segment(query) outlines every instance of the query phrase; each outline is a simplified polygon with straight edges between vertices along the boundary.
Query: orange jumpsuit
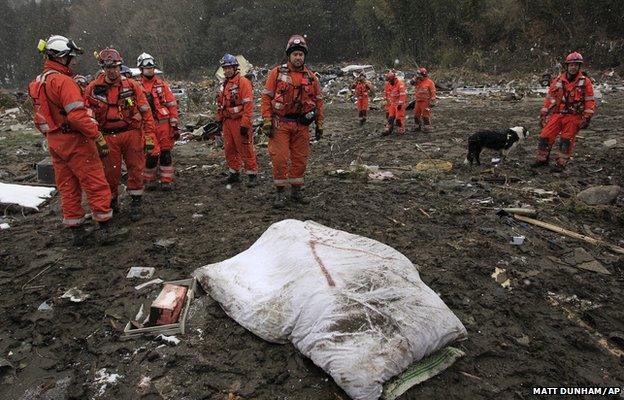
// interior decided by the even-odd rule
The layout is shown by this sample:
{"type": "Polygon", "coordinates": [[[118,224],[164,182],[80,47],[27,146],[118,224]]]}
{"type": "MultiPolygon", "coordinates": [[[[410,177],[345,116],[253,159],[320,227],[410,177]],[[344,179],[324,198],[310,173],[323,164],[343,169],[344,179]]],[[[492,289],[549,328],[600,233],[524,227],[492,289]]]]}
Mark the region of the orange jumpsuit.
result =
{"type": "Polygon", "coordinates": [[[127,193],[132,196],[139,196],[143,194],[144,185],[143,176],[143,170],[145,165],[144,146],[144,135],[155,138],[155,125],[148,101],[139,82],[122,77],[112,84],[106,83],[104,74],[100,74],[97,78],[88,85],[85,91],[86,104],[94,110],[96,119],[110,149],[109,155],[103,161],[106,177],[110,187],[113,199],[117,197],[121,174],[121,168],[122,156],[128,172],[127,193]]]}
{"type": "Polygon", "coordinates": [[[369,93],[373,88],[371,81],[361,81],[359,80],[353,84],[352,88],[355,89],[356,103],[357,108],[359,112],[359,118],[366,118],[368,108],[369,104],[369,93]]]}
{"type": "Polygon", "coordinates": [[[540,133],[537,155],[537,162],[547,162],[552,147],[558,135],[561,135],[559,151],[555,162],[560,166],[565,167],[575,147],[575,138],[579,130],[579,126],[584,118],[591,119],[594,113],[595,103],[593,86],[590,79],[579,72],[570,82],[566,71],[552,81],[540,113],[542,118],[548,120],[540,133]]]}
{"type": "Polygon", "coordinates": [[[391,84],[387,81],[385,81],[384,86],[384,98],[385,104],[384,102],[384,107],[386,118],[387,120],[389,117],[389,113],[391,102],[390,103],[390,98],[391,84]]]}
{"type": "Polygon", "coordinates": [[[146,163],[144,173],[144,179],[146,184],[155,180],[157,175],[157,168],[160,175],[160,182],[165,183],[169,183],[173,182],[174,172],[174,167],[171,152],[174,145],[174,141],[173,137],[178,124],[178,110],[176,100],[168,84],[160,78],[156,76],[149,78],[141,74],[140,80],[152,112],[156,126],[156,139],[154,151],[150,154],[146,156],[146,163]]]}
{"type": "Polygon", "coordinates": [[[418,130],[424,123],[425,129],[430,130],[432,129],[430,102],[436,99],[436,90],[434,82],[430,78],[427,77],[423,78],[418,78],[413,81],[415,87],[414,96],[415,101],[414,114],[414,120],[418,130]]]}
{"type": "Polygon", "coordinates": [[[241,159],[248,175],[257,174],[257,164],[253,141],[254,133],[252,123],[253,107],[254,109],[252,83],[246,78],[241,76],[239,71],[231,78],[225,80],[222,90],[217,94],[217,120],[222,122],[225,157],[230,173],[238,173],[241,168],[241,159]],[[247,135],[243,136],[240,131],[242,127],[247,128],[247,135]]]}
{"type": "Polygon", "coordinates": [[[388,91],[389,106],[388,107],[388,123],[385,130],[389,133],[392,131],[394,125],[398,126],[398,133],[405,133],[405,109],[406,105],[405,102],[407,94],[405,83],[398,78],[395,78],[394,82],[386,82],[389,84],[388,91]]]}
{"type": "Polygon", "coordinates": [[[263,118],[271,118],[273,122],[273,133],[268,144],[268,149],[272,162],[274,185],[278,187],[286,186],[289,182],[291,186],[303,186],[304,182],[303,176],[307,167],[309,152],[309,127],[301,119],[305,116],[312,117],[309,113],[316,112],[315,120],[322,125],[324,118],[324,103],[322,97],[320,84],[316,76],[305,66],[300,70],[295,70],[289,63],[273,68],[269,73],[262,95],[261,111],[263,118]]]}
{"type": "Polygon", "coordinates": [[[55,184],[60,193],[64,226],[73,227],[81,224],[85,214],[81,204],[82,192],[85,191],[94,221],[102,222],[112,219],[112,211],[110,207],[111,193],[107,183],[94,139],[99,135],[98,126],[86,107],[79,87],[71,77],[71,69],[54,61],[45,61],[43,74],[29,85],[29,94],[33,98],[35,109],[34,125],[46,136],[55,174],[55,184]]]}

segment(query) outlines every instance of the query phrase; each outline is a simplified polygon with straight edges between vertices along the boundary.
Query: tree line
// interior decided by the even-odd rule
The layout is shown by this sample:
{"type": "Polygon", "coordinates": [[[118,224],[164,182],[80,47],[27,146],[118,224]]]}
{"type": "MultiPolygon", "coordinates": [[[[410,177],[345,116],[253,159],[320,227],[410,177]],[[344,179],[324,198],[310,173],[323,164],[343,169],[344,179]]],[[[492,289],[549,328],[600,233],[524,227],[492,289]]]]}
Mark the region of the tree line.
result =
{"type": "Polygon", "coordinates": [[[88,52],[80,61],[77,72],[90,73],[97,71],[97,63],[90,53],[109,45],[116,47],[124,56],[126,64],[133,67],[138,53],[147,52],[155,56],[166,74],[178,78],[197,79],[214,71],[223,52],[243,54],[255,65],[275,64],[283,60],[285,43],[291,33],[307,34],[311,50],[309,59],[310,63],[367,62],[390,67],[397,59],[402,67],[420,64],[436,67],[463,67],[481,71],[540,71],[557,63],[571,50],[580,50],[594,68],[623,68],[620,61],[624,52],[624,8],[619,0],[296,0],[289,1],[273,0],[0,0],[3,27],[0,31],[0,86],[17,87],[29,81],[41,69],[41,58],[36,49],[37,40],[56,33],[71,37],[88,52]]]}

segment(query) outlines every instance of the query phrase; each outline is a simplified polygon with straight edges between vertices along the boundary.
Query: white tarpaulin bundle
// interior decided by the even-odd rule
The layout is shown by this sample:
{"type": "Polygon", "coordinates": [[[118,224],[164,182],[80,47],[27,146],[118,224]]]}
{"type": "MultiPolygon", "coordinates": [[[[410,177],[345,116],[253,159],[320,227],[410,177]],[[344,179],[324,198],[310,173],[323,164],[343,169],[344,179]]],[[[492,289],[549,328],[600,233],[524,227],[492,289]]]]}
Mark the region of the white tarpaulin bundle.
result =
{"type": "Polygon", "coordinates": [[[221,304],[226,313],[250,331],[268,341],[282,343],[289,340],[306,356],[323,369],[355,400],[372,400],[380,398],[383,383],[404,370],[411,364],[456,340],[465,338],[466,330],[460,321],[435,293],[421,281],[417,268],[402,254],[390,247],[374,240],[329,228],[311,221],[285,220],[274,224],[247,250],[230,259],[197,269],[194,274],[208,293],[221,304]]]}

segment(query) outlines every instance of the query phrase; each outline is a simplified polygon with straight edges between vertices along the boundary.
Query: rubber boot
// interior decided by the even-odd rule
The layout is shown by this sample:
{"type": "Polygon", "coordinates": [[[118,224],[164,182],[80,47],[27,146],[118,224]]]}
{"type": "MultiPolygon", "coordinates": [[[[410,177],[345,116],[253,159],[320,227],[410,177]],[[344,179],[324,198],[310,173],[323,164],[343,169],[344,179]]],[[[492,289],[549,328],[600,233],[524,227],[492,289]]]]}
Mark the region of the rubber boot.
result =
{"type": "Polygon", "coordinates": [[[115,214],[119,213],[119,206],[118,199],[117,197],[113,197],[114,198],[111,198],[110,207],[112,210],[114,215],[115,214]]]}
{"type": "Polygon", "coordinates": [[[173,182],[160,182],[159,186],[161,191],[166,191],[164,192],[172,191],[173,189],[173,182]]]}
{"type": "Polygon", "coordinates": [[[109,221],[99,222],[99,229],[95,231],[96,240],[99,245],[106,245],[115,243],[128,237],[129,233],[128,229],[124,228],[117,228],[111,225],[111,220],[107,220],[109,221]]]}
{"type": "Polygon", "coordinates": [[[538,147],[535,161],[530,166],[533,168],[540,167],[548,165],[548,163],[550,152],[550,146],[547,138],[540,138],[538,143],[538,147]]]}
{"type": "Polygon", "coordinates": [[[295,202],[301,204],[308,204],[311,202],[308,198],[304,196],[302,191],[302,187],[298,186],[291,186],[291,199],[295,202]]]}
{"type": "Polygon", "coordinates": [[[87,242],[88,234],[86,230],[83,226],[78,226],[76,227],[71,227],[70,229],[72,233],[72,245],[78,247],[84,246],[87,242]]]}
{"type": "Polygon", "coordinates": [[[142,204],[142,196],[138,195],[133,195],[132,197],[131,195],[130,214],[130,219],[135,222],[140,220],[142,217],[141,202],[142,204]]]}
{"type": "Polygon", "coordinates": [[[223,181],[224,184],[231,184],[235,183],[240,182],[240,176],[239,172],[229,172],[228,177],[224,180],[223,181]]]}
{"type": "Polygon", "coordinates": [[[257,174],[253,173],[255,174],[248,174],[247,188],[248,187],[253,187],[257,186],[258,183],[257,178],[257,174]]]}
{"type": "Polygon", "coordinates": [[[395,118],[388,118],[388,121],[386,125],[385,129],[382,133],[382,136],[387,136],[391,134],[393,130],[395,121],[395,118]]]}
{"type": "Polygon", "coordinates": [[[414,122],[415,128],[414,126],[414,131],[417,132],[422,130],[422,126],[421,121],[419,118],[414,118],[414,122]]]}
{"type": "Polygon", "coordinates": [[[277,209],[281,209],[284,208],[285,204],[285,196],[284,189],[286,188],[279,186],[281,187],[276,187],[276,191],[275,193],[276,195],[273,203],[273,207],[277,209]]]}

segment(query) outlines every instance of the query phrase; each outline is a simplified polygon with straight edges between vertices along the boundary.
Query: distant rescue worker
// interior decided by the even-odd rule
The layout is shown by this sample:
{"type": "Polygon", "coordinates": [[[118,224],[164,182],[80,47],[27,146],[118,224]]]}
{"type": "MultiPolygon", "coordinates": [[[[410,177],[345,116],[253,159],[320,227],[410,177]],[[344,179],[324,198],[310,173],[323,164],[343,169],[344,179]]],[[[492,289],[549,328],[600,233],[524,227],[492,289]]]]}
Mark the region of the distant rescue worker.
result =
{"type": "Polygon", "coordinates": [[[576,51],[567,56],[564,63],[565,71],[552,81],[540,113],[540,120],[542,128],[539,138],[536,160],[533,166],[542,166],[547,165],[551,149],[558,135],[561,135],[554,171],[563,171],[569,160],[575,147],[575,139],[579,130],[587,128],[594,114],[595,103],[593,86],[591,81],[580,69],[583,59],[582,55],[576,51]]]}
{"type": "Polygon", "coordinates": [[[294,35],[289,38],[286,48],[287,63],[272,69],[268,75],[262,95],[262,103],[263,131],[269,138],[268,148],[272,163],[274,184],[276,189],[276,195],[273,206],[280,209],[286,204],[284,191],[287,184],[291,184],[291,200],[305,205],[310,202],[302,193],[310,148],[309,141],[309,125],[315,121],[315,139],[320,140],[323,134],[324,118],[324,105],[319,81],[315,74],[305,65],[308,49],[306,39],[300,35],[294,35]]]}
{"type": "Polygon", "coordinates": [[[86,77],[82,75],[76,74],[73,78],[79,87],[82,95],[84,92],[88,84],[88,81],[86,77]]]}
{"type": "Polygon", "coordinates": [[[387,124],[383,134],[385,136],[391,134],[395,126],[397,126],[399,135],[405,133],[405,102],[407,94],[405,83],[397,77],[395,71],[390,71],[386,74],[387,86],[383,87],[388,91],[385,93],[387,104],[387,124]]]}
{"type": "Polygon", "coordinates": [[[74,42],[62,36],[54,35],[45,41],[41,40],[38,49],[46,55],[43,73],[29,84],[29,94],[34,103],[34,121],[36,128],[46,137],[55,174],[55,183],[60,193],[63,216],[63,224],[72,231],[74,245],[84,245],[88,235],[83,225],[85,213],[81,204],[83,190],[86,194],[93,220],[98,222],[99,228],[96,232],[97,239],[102,245],[117,237],[127,234],[127,230],[115,230],[109,225],[113,214],[110,206],[111,192],[105,176],[100,157],[106,157],[109,151],[107,144],[99,130],[97,124],[86,107],[78,85],[72,78],[72,69],[76,62],[76,56],[84,52],[74,42]]]}
{"type": "Polygon", "coordinates": [[[227,178],[224,183],[232,184],[240,181],[240,170],[243,163],[248,180],[248,186],[255,186],[257,182],[257,164],[253,141],[254,137],[252,118],[254,105],[252,84],[250,80],[240,74],[238,61],[235,56],[226,53],[219,61],[224,73],[224,81],[216,99],[217,107],[217,119],[222,125],[222,129],[225,157],[229,169],[227,178]]]}
{"type": "Polygon", "coordinates": [[[416,75],[410,82],[415,88],[414,93],[414,98],[415,102],[414,107],[414,114],[415,130],[419,131],[421,129],[425,132],[430,132],[433,130],[432,123],[432,118],[431,107],[434,103],[436,99],[436,90],[434,82],[429,78],[426,68],[422,67],[417,70],[416,75]]]}
{"type": "Polygon", "coordinates": [[[369,104],[369,93],[374,91],[374,88],[371,82],[367,80],[364,73],[360,73],[355,81],[351,87],[352,90],[355,90],[356,104],[359,114],[360,121],[360,125],[364,125],[366,121],[367,117],[367,113],[369,104]]]}
{"type": "Polygon", "coordinates": [[[130,213],[131,220],[137,221],[142,217],[141,206],[144,186],[143,171],[145,164],[145,157],[144,152],[151,153],[154,147],[155,127],[150,107],[139,82],[121,76],[120,69],[122,58],[118,51],[112,48],[106,48],[98,53],[98,60],[104,72],[88,85],[85,94],[86,104],[94,110],[96,119],[110,149],[109,156],[103,160],[107,180],[110,186],[112,195],[111,206],[114,210],[118,210],[118,191],[121,175],[122,157],[128,171],[127,192],[131,196],[130,213]]]}
{"type": "Polygon", "coordinates": [[[171,190],[174,178],[174,169],[172,151],[175,140],[180,139],[177,101],[168,84],[161,78],[155,75],[156,60],[148,53],[142,53],[137,59],[137,67],[141,70],[140,79],[156,125],[156,141],[154,149],[151,153],[146,155],[146,162],[144,176],[146,187],[151,188],[155,182],[158,173],[160,177],[160,186],[162,190],[171,190]]]}

